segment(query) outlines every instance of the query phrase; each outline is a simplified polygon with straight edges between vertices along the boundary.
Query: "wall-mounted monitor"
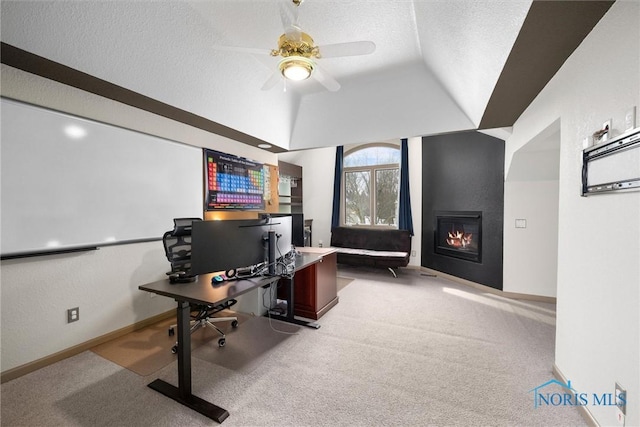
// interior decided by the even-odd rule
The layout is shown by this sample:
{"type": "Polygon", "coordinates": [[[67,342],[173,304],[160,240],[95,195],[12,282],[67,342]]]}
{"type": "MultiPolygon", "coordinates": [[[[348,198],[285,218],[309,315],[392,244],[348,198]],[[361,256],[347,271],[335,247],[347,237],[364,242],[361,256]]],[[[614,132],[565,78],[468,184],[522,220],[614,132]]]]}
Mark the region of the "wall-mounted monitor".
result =
{"type": "Polygon", "coordinates": [[[265,178],[263,164],[240,157],[204,148],[205,194],[205,211],[222,210],[264,210],[265,206],[264,199],[265,178]]]}

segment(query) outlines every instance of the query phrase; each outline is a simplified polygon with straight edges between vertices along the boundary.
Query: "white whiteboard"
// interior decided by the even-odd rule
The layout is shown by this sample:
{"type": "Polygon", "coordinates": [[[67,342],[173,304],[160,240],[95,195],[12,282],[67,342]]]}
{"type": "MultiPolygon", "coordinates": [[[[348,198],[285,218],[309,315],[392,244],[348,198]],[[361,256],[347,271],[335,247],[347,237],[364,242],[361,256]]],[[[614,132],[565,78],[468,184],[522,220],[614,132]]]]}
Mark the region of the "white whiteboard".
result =
{"type": "Polygon", "coordinates": [[[1,105],[1,222],[0,251],[3,256],[72,249],[161,238],[164,232],[173,228],[173,217],[203,217],[203,157],[201,149],[149,135],[2,98],[1,105]],[[72,138],[65,133],[70,125],[87,132],[84,137],[72,138]]]}

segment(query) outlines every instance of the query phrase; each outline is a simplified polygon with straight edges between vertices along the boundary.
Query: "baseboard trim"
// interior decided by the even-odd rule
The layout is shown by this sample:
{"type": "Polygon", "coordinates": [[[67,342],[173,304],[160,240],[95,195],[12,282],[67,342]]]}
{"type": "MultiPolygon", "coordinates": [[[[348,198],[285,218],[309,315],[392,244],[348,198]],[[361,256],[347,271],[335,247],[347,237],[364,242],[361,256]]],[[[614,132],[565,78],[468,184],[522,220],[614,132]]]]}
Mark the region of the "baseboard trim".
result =
{"type": "Polygon", "coordinates": [[[501,296],[506,298],[522,300],[535,301],[556,304],[557,300],[555,297],[541,296],[529,294],[524,294],[511,292],[507,292],[484,285],[435,270],[424,267],[420,267],[421,272],[437,276],[468,286],[490,293],[501,296]]]}
{"type": "Polygon", "coordinates": [[[151,317],[114,331],[108,333],[45,357],[5,371],[0,374],[0,383],[4,383],[65,359],[76,355],[108,341],[118,338],[127,334],[141,329],[176,315],[175,308],[166,312],[151,317]]]}
{"type": "MultiPolygon", "coordinates": [[[[582,417],[589,427],[600,427],[600,426],[586,406],[579,405],[575,406],[582,417]]],[[[562,382],[563,384],[567,384],[567,379],[554,362],[552,372],[555,378],[562,382]]]]}

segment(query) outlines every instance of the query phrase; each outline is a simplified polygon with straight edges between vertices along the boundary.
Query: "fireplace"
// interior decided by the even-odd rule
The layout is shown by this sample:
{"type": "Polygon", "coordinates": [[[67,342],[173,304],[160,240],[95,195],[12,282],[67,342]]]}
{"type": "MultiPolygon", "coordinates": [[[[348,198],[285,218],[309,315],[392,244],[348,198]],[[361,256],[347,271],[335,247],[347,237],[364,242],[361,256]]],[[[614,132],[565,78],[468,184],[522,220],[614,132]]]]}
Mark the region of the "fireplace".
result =
{"type": "Polygon", "coordinates": [[[481,262],[482,212],[456,211],[452,212],[436,212],[435,234],[434,238],[435,248],[435,253],[442,255],[458,258],[479,263],[481,262]]]}

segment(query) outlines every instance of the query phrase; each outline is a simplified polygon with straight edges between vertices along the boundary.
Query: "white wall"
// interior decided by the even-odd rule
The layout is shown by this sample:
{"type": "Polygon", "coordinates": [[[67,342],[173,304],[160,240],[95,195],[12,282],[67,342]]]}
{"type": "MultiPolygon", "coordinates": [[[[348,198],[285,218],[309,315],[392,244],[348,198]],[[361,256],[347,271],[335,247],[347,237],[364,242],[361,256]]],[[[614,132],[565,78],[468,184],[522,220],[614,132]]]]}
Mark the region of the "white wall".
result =
{"type": "Polygon", "coordinates": [[[512,182],[506,181],[505,186],[504,226],[503,291],[523,294],[556,297],[557,269],[558,198],[559,192],[559,181],[520,181],[512,182]],[[526,228],[515,228],[516,219],[526,219],[526,228]]]}
{"type": "Polygon", "coordinates": [[[277,164],[277,156],[269,152],[159,116],[68,86],[34,75],[1,64],[1,95],[7,97],[95,120],[185,143],[198,147],[205,147],[248,158],[262,163],[277,164]]]}
{"type": "MultiPolygon", "coordinates": [[[[561,118],[557,300],[556,365],[578,392],[597,393],[613,393],[615,381],[620,382],[628,391],[626,425],[640,425],[640,225],[640,192],[580,197],[582,141],[596,130],[609,118],[613,119],[614,134],[623,131],[624,115],[629,108],[640,104],[640,3],[635,1],[617,1],[514,125],[512,137],[507,140],[506,166],[510,164],[513,154],[551,123],[561,118]]],[[[587,407],[600,425],[616,425],[615,408],[591,405],[587,407]]]]}
{"type": "MultiPolygon", "coordinates": [[[[301,166],[303,170],[303,211],[305,219],[313,219],[312,245],[317,247],[320,240],[324,246],[329,246],[331,235],[331,224],[335,155],[336,147],[329,147],[278,154],[278,158],[283,161],[301,166]]],[[[415,234],[412,239],[412,249],[416,254],[415,258],[411,256],[409,266],[419,266],[421,257],[420,253],[421,219],[421,201],[422,185],[421,162],[422,157],[421,146],[421,137],[408,138],[409,156],[410,188],[413,222],[415,234]]]]}
{"type": "Polygon", "coordinates": [[[163,297],[150,298],[151,294],[138,290],[139,285],[164,278],[168,265],[160,242],[145,243],[104,247],[94,251],[2,261],[2,372],[60,351],[173,308],[175,304],[171,299],[163,297]],[[67,324],[66,309],[79,306],[80,321],[67,324]]]}
{"type": "Polygon", "coordinates": [[[558,234],[560,135],[560,120],[557,120],[517,151],[514,155],[506,175],[505,186],[504,215],[503,289],[507,292],[553,297],[557,296],[558,234]],[[516,228],[516,219],[526,221],[526,228],[516,228]]]}
{"type": "Polygon", "coordinates": [[[330,243],[331,218],[333,191],[333,182],[335,159],[335,147],[328,147],[315,149],[278,154],[279,160],[294,164],[302,167],[303,175],[303,212],[305,220],[312,219],[312,245],[317,247],[320,240],[326,248],[330,243]]]}
{"type": "MultiPolygon", "coordinates": [[[[151,294],[138,290],[139,285],[163,278],[169,267],[160,241],[154,242],[104,247],[96,251],[1,261],[1,368],[3,372],[52,354],[171,309],[176,305],[173,300],[159,296],[152,299],[151,294]],[[68,324],[66,320],[66,309],[80,307],[80,321],[68,324]]],[[[265,163],[278,164],[276,155],[139,110],[2,65],[1,95],[21,100],[198,146],[206,147],[241,156],[265,163]]],[[[137,213],[131,215],[153,215],[153,212],[137,213]]]]}

